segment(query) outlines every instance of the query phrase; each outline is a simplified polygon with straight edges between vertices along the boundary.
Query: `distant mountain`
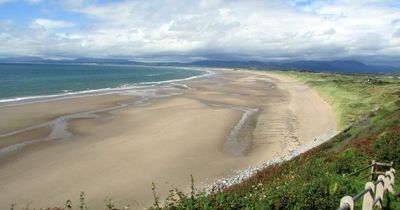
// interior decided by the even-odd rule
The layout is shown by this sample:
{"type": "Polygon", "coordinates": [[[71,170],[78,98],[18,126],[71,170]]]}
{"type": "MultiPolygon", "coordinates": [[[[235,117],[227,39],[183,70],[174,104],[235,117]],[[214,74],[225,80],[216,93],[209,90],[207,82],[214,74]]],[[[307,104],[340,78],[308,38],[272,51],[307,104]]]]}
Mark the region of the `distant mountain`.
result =
{"type": "Polygon", "coordinates": [[[124,59],[101,58],[88,58],[84,57],[71,59],[47,59],[39,57],[31,56],[27,56],[25,57],[16,57],[0,58],[0,63],[35,63],[56,64],[141,64],[138,62],[132,61],[124,59]]]}
{"type": "Polygon", "coordinates": [[[352,72],[362,72],[369,71],[371,67],[369,67],[363,63],[355,61],[294,61],[296,62],[285,63],[284,65],[291,68],[303,70],[318,71],[333,71],[352,72]]]}
{"type": "Polygon", "coordinates": [[[331,72],[352,73],[384,73],[395,72],[396,70],[400,70],[400,68],[397,68],[389,66],[370,66],[360,62],[351,60],[339,60],[335,61],[298,61],[286,63],[283,64],[283,67],[287,67],[288,69],[301,70],[315,71],[322,72],[331,72]]]}
{"type": "Polygon", "coordinates": [[[208,67],[212,67],[231,68],[246,68],[265,69],[268,65],[268,64],[263,62],[255,61],[224,61],[210,60],[207,60],[203,61],[199,61],[190,63],[190,65],[197,66],[208,67]]]}
{"type": "Polygon", "coordinates": [[[101,64],[140,64],[140,62],[137,62],[124,59],[115,59],[93,58],[75,58],[77,59],[69,60],[68,63],[73,63],[86,64],[90,63],[101,64]]]}
{"type": "Polygon", "coordinates": [[[350,73],[391,73],[395,72],[400,73],[400,68],[389,66],[371,66],[357,61],[349,60],[325,61],[303,61],[281,62],[270,62],[248,61],[216,61],[211,60],[205,61],[193,62],[189,64],[195,66],[212,67],[235,68],[248,68],[262,70],[293,70],[304,71],[327,72],[350,73]]]}
{"type": "Polygon", "coordinates": [[[44,59],[40,57],[30,56],[26,56],[22,57],[14,57],[0,58],[0,63],[32,63],[43,62],[44,60],[44,59]]]}
{"type": "Polygon", "coordinates": [[[168,66],[185,66],[208,67],[231,68],[247,68],[261,70],[288,70],[303,71],[326,72],[351,73],[400,73],[400,67],[384,66],[377,66],[367,65],[358,61],[350,60],[319,61],[299,61],[277,62],[246,61],[236,61],[208,60],[185,63],[177,62],[138,62],[125,59],[101,58],[87,58],[83,57],[79,58],[64,60],[60,60],[46,59],[38,57],[13,57],[9,58],[0,58],[0,63],[37,63],[60,64],[122,64],[145,65],[168,66]]]}

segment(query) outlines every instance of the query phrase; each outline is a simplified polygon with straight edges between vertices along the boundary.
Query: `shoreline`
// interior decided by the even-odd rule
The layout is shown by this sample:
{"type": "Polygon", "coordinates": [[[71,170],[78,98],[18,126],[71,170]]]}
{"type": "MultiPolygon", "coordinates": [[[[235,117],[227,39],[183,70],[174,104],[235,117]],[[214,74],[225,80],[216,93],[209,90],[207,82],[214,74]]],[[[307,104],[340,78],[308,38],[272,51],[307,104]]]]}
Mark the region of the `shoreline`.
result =
{"type": "Polygon", "coordinates": [[[173,91],[166,95],[153,93],[159,89],[167,92],[169,88],[185,89],[189,87],[185,84],[178,84],[184,82],[208,78],[215,76],[216,72],[212,71],[208,68],[198,68],[180,67],[180,69],[185,69],[202,71],[207,73],[197,76],[180,79],[169,80],[158,82],[147,82],[152,85],[141,86],[139,83],[129,87],[119,88],[109,88],[96,90],[84,91],[55,95],[33,96],[22,99],[17,98],[16,100],[8,101],[8,99],[4,102],[0,99],[0,109],[10,107],[23,106],[31,104],[39,104],[51,102],[61,102],[71,100],[78,100],[82,98],[108,96],[112,97],[117,96],[130,96],[124,99],[135,102],[124,102],[118,99],[114,99],[114,105],[108,105],[107,107],[93,108],[91,110],[77,111],[63,115],[59,115],[54,119],[43,122],[19,129],[5,132],[5,133],[0,130],[0,139],[6,137],[13,136],[33,130],[47,128],[51,127],[51,132],[47,135],[49,136],[38,139],[31,139],[25,142],[19,143],[5,147],[0,144],[0,156],[18,149],[26,145],[60,139],[69,139],[74,135],[68,131],[67,121],[71,121],[76,119],[91,118],[96,118],[98,113],[99,114],[133,105],[139,105],[160,97],[168,97],[176,94],[180,94],[179,91],[173,92],[173,91]],[[135,97],[139,98],[141,99],[135,99],[135,97]]]}
{"type": "Polygon", "coordinates": [[[121,95],[96,96],[0,108],[12,110],[23,119],[27,117],[22,111],[33,110],[52,110],[52,107],[59,107],[56,113],[71,112],[54,118],[41,117],[42,120],[49,119],[53,122],[59,120],[62,126],[75,135],[66,140],[48,141],[28,146],[14,153],[0,158],[0,185],[5,184],[3,189],[10,193],[1,202],[16,199],[18,204],[27,199],[35,200],[35,206],[50,205],[61,205],[64,199],[71,199],[83,190],[89,195],[94,196],[88,202],[92,208],[101,208],[104,196],[114,196],[118,204],[130,204],[135,200],[140,207],[148,206],[151,202],[150,182],[156,182],[161,197],[167,195],[171,185],[185,191],[189,185],[188,176],[193,173],[195,179],[207,186],[223,178],[232,176],[232,172],[246,168],[250,165],[256,165],[265,160],[272,160],[289,154],[335,125],[329,113],[329,108],[304,85],[272,75],[268,72],[260,72],[237,70],[218,70],[214,77],[196,79],[175,84],[161,86],[151,91],[126,91],[121,95]],[[316,125],[309,119],[315,111],[321,114],[323,122],[316,125]],[[82,111],[67,110],[72,104],[86,104],[82,111]],[[66,174],[71,171],[86,173],[67,177],[66,174]],[[56,198],[50,198],[52,189],[60,193],[56,198]],[[29,187],[22,195],[20,190],[21,186],[29,187]],[[33,180],[42,185],[36,185],[26,181],[33,180]],[[26,175],[19,173],[22,169],[26,175]]]}
{"type": "MultiPolygon", "coordinates": [[[[172,84],[176,82],[183,82],[198,79],[204,78],[211,77],[216,73],[207,69],[211,68],[193,67],[194,68],[186,67],[172,67],[178,69],[183,69],[200,71],[205,73],[200,75],[179,79],[166,80],[162,81],[146,82],[141,82],[133,84],[128,86],[124,86],[112,88],[106,88],[89,90],[85,90],[73,92],[57,93],[59,94],[42,95],[24,96],[12,98],[8,98],[0,99],[0,107],[15,106],[36,103],[50,102],[51,101],[72,99],[85,97],[106,95],[115,94],[119,94],[124,91],[130,91],[139,89],[149,89],[161,85],[168,84],[172,84]]],[[[159,68],[164,68],[162,67],[156,67],[159,68]]]]}

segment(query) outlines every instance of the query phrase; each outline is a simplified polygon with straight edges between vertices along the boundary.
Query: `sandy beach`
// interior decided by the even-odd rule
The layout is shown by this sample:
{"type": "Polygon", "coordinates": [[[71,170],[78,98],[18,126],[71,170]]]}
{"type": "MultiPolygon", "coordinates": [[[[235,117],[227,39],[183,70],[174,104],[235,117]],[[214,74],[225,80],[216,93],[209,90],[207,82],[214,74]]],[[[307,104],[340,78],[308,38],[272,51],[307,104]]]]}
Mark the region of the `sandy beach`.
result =
{"type": "Polygon", "coordinates": [[[64,206],[66,200],[70,199],[77,206],[81,190],[85,192],[87,205],[94,209],[104,209],[105,199],[110,198],[119,206],[129,206],[140,209],[151,205],[153,201],[150,183],[155,182],[158,195],[162,198],[168,194],[168,190],[176,188],[186,191],[190,188],[190,174],[194,177],[196,186],[199,188],[216,180],[233,174],[235,170],[239,170],[262,161],[279,157],[329,131],[336,129],[335,119],[330,106],[314,91],[302,83],[273,73],[241,70],[215,70],[215,75],[211,77],[179,82],[150,89],[141,89],[112,94],[14,106],[0,107],[0,209],[8,209],[12,203],[17,203],[20,208],[28,203],[33,207],[64,206]]]}

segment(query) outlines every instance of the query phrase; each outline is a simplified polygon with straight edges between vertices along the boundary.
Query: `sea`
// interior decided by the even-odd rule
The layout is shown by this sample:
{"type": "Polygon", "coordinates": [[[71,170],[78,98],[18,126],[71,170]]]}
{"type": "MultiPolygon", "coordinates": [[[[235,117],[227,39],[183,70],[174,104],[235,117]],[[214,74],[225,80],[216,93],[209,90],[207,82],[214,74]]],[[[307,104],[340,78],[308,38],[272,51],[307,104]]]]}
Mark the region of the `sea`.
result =
{"type": "Polygon", "coordinates": [[[78,65],[64,64],[0,64],[0,103],[6,103],[36,99],[78,95],[80,94],[101,93],[114,90],[120,90],[134,88],[140,86],[153,85],[190,79],[207,75],[209,73],[205,71],[175,67],[162,67],[148,66],[126,65],[112,65],[82,64],[78,65]]]}

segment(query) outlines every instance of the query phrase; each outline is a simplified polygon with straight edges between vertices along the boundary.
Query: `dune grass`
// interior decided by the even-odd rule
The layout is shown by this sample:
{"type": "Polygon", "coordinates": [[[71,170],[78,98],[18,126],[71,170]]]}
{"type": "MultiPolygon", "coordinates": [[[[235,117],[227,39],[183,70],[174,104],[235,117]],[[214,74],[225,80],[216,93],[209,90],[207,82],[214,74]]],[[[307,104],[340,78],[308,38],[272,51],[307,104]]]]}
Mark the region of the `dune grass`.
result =
{"type": "Polygon", "coordinates": [[[296,72],[292,71],[277,71],[274,73],[282,74],[293,78],[302,81],[317,91],[333,108],[339,129],[343,129],[352,124],[362,119],[366,114],[380,109],[386,112],[379,112],[382,116],[395,110],[400,102],[398,98],[400,94],[400,80],[397,76],[381,75],[348,75],[328,73],[296,72]]]}

